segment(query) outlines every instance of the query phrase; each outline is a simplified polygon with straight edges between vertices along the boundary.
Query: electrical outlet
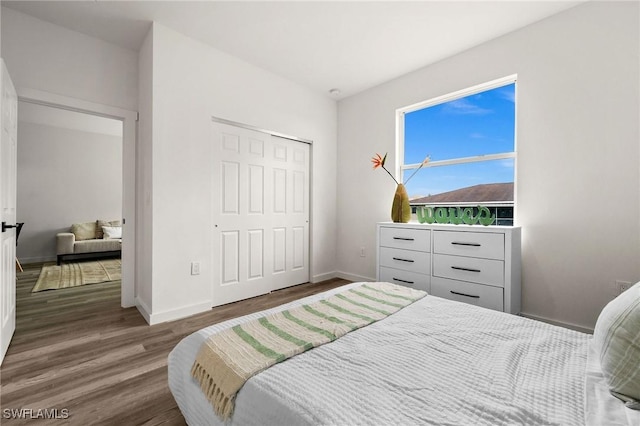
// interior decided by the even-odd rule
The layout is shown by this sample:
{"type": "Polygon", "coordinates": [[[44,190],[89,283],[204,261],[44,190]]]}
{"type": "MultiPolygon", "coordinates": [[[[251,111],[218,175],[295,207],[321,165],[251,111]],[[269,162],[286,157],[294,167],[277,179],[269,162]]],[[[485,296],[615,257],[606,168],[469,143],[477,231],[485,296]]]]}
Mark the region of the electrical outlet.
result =
{"type": "Polygon", "coordinates": [[[628,290],[631,286],[631,282],[624,281],[620,280],[616,280],[616,289],[618,294],[622,294],[624,291],[628,290]]]}
{"type": "Polygon", "coordinates": [[[192,263],[191,261],[191,275],[199,275],[200,273],[200,262],[193,261],[192,263]]]}
{"type": "Polygon", "coordinates": [[[360,247],[360,257],[366,257],[365,251],[365,247],[360,247]]]}

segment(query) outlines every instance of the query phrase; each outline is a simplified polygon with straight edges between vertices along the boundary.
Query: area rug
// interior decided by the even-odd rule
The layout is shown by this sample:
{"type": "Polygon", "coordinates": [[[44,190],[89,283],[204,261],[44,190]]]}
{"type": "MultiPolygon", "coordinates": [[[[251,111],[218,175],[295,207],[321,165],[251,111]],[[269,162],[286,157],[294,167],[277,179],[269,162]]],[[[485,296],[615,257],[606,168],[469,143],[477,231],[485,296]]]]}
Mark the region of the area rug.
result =
{"type": "Polygon", "coordinates": [[[37,292],[47,290],[68,288],[91,284],[120,280],[121,278],[121,259],[110,259],[108,260],[85,262],[68,263],[58,266],[54,265],[48,266],[44,266],[34,287],[31,292],[37,292]]]}

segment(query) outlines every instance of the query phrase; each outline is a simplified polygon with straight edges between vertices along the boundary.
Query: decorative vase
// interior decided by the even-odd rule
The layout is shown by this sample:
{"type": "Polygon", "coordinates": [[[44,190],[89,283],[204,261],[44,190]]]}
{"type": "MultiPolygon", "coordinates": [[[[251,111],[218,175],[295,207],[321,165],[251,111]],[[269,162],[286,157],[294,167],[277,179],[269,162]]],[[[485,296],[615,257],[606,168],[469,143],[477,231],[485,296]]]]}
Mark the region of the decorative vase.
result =
{"type": "Polygon", "coordinates": [[[403,184],[398,184],[394,197],[392,206],[391,217],[392,221],[398,223],[409,223],[411,216],[411,209],[408,196],[406,189],[403,184]]]}

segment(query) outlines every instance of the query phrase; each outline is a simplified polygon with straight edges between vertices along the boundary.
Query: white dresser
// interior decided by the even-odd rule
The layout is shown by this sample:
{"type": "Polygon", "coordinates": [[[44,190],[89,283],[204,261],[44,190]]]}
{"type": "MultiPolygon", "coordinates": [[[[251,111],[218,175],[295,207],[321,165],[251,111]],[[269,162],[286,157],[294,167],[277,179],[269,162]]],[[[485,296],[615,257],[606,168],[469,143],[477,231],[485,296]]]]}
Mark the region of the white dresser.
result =
{"type": "Polygon", "coordinates": [[[521,251],[521,231],[519,227],[423,224],[415,223],[401,224],[389,222],[377,224],[377,280],[400,284],[427,291],[433,295],[515,314],[520,313],[521,285],[520,255],[521,251]]]}

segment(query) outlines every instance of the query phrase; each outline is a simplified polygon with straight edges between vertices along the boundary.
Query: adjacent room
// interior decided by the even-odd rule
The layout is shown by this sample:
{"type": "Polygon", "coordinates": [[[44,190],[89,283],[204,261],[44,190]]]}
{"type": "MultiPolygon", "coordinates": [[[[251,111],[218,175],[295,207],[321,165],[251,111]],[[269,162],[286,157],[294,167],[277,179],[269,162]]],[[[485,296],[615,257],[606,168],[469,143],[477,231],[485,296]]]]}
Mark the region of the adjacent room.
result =
{"type": "Polygon", "coordinates": [[[3,422],[21,424],[36,419],[73,424],[307,425],[324,424],[640,425],[640,116],[640,4],[636,1],[322,1],[86,2],[1,1],[0,54],[2,59],[1,238],[1,402],[3,422]]]}
{"type": "Polygon", "coordinates": [[[120,121],[27,102],[18,102],[18,132],[20,136],[17,163],[17,209],[23,224],[16,256],[25,264],[46,263],[47,270],[33,291],[83,285],[83,276],[76,274],[87,263],[69,262],[74,256],[80,260],[103,258],[120,250],[120,241],[113,226],[120,222],[96,218],[122,218],[122,125],[120,121]],[[106,239],[102,226],[109,226],[106,239]],[[50,265],[54,260],[58,265],[50,265]],[[105,239],[115,240],[108,243],[105,239]]]}

